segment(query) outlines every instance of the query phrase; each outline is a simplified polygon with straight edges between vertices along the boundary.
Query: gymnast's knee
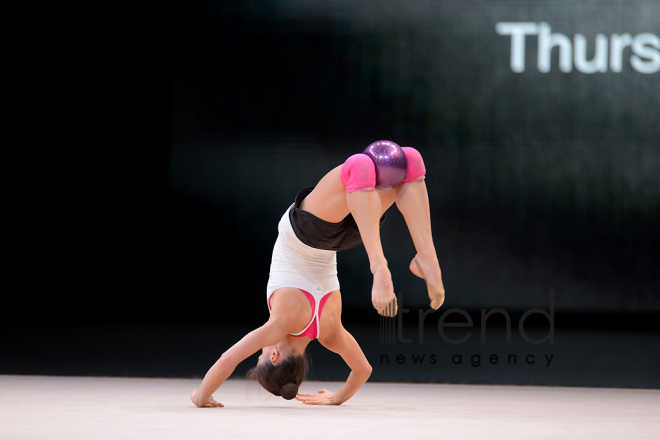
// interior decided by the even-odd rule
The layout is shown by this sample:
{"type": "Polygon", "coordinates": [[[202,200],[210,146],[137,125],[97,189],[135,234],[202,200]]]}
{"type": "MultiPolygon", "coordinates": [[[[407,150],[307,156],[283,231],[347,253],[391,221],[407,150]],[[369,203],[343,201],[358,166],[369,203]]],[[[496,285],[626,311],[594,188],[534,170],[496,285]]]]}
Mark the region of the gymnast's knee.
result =
{"type": "Polygon", "coordinates": [[[341,181],[345,188],[347,193],[349,193],[360,190],[375,190],[376,178],[376,172],[375,165],[372,159],[365,154],[360,153],[351,156],[346,160],[341,169],[340,175],[341,181]]]}
{"type": "Polygon", "coordinates": [[[406,174],[402,183],[408,183],[417,180],[423,180],[426,172],[424,162],[420,153],[415,149],[411,147],[402,147],[407,159],[407,170],[406,174]]]}

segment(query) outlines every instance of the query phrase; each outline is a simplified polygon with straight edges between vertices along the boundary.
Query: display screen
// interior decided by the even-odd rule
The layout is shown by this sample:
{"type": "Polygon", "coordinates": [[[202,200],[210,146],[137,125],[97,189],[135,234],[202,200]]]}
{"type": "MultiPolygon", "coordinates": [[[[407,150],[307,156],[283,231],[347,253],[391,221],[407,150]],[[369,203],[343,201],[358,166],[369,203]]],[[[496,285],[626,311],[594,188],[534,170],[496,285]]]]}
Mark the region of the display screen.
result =
{"type": "MultiPolygon", "coordinates": [[[[171,257],[178,261],[174,297],[216,304],[236,303],[237,290],[265,307],[268,272],[278,222],[300,189],[315,185],[324,174],[374,141],[385,139],[418,149],[424,158],[434,239],[446,289],[446,306],[470,309],[502,307],[512,311],[547,306],[551,297],[556,311],[625,312],[660,312],[660,3],[656,1],[391,1],[196,1],[175,3],[172,61],[172,138],[169,159],[169,180],[177,226],[172,237],[187,253],[171,257]]],[[[415,250],[403,217],[392,207],[381,229],[384,250],[394,277],[395,292],[403,295],[405,307],[427,307],[425,284],[407,271],[415,250]]],[[[343,302],[352,307],[370,307],[371,275],[363,246],[337,254],[343,302]]]]}

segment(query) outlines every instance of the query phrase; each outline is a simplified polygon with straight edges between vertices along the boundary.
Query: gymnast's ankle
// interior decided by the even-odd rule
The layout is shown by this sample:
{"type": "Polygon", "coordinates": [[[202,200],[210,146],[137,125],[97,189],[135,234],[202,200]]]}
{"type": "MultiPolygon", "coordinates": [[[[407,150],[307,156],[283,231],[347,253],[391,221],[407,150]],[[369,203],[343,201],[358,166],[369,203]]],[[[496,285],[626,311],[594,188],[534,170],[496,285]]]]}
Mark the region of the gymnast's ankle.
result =
{"type": "Polygon", "coordinates": [[[389,273],[389,270],[387,261],[384,258],[381,260],[370,263],[370,270],[373,275],[376,275],[377,272],[384,271],[389,273]]]}

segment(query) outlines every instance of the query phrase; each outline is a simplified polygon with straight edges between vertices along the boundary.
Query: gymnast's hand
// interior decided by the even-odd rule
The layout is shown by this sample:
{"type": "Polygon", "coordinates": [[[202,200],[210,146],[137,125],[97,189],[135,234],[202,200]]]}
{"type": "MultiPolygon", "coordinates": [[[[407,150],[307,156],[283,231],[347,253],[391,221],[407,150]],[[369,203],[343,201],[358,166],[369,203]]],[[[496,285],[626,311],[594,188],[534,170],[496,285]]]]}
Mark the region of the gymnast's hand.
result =
{"type": "Polygon", "coordinates": [[[337,405],[339,404],[334,402],[334,393],[331,392],[325,389],[320,389],[322,390],[318,390],[318,394],[297,393],[295,399],[302,402],[306,404],[319,405],[337,405]]]}
{"type": "MultiPolygon", "coordinates": [[[[213,396],[211,396],[207,399],[206,403],[201,406],[202,407],[224,407],[224,405],[214,400],[213,396]]],[[[192,393],[191,398],[192,402],[195,404],[195,398],[198,391],[197,389],[194,389],[192,393]]]]}

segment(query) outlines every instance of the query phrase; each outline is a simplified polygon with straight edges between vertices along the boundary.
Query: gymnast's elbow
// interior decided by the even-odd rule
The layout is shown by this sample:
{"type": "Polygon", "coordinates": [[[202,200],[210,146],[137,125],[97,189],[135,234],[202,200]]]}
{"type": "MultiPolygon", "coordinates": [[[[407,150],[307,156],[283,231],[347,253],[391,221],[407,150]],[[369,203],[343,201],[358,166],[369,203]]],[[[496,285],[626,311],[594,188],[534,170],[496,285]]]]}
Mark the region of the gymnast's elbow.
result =
{"type": "Polygon", "coordinates": [[[353,373],[357,376],[362,379],[366,382],[370,376],[372,372],[373,369],[371,365],[367,363],[365,366],[361,367],[358,369],[353,370],[353,373]]]}
{"type": "Polygon", "coordinates": [[[224,352],[220,357],[213,366],[212,369],[219,371],[233,371],[240,362],[241,361],[231,354],[232,353],[224,352]]]}

